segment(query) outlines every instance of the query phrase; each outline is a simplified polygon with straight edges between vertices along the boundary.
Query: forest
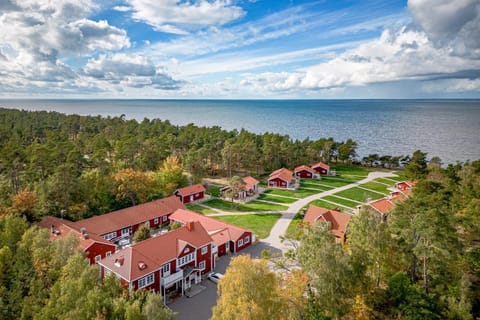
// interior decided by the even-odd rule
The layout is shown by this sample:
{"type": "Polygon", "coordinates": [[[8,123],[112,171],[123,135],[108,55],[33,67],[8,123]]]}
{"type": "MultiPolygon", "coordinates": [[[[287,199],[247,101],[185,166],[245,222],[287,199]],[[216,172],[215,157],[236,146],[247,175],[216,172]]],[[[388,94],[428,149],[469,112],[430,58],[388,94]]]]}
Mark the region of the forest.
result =
{"type": "MultiPolygon", "coordinates": [[[[242,130],[225,131],[218,127],[176,126],[167,121],[145,119],[140,123],[120,117],[107,118],[89,116],[67,115],[54,112],[32,112],[16,110],[0,109],[0,208],[19,211],[32,222],[47,214],[77,220],[94,215],[112,211],[143,202],[171,195],[174,190],[188,183],[181,172],[189,172],[192,182],[199,182],[206,176],[231,176],[239,174],[252,174],[256,176],[284,166],[291,168],[301,164],[309,164],[320,160],[348,162],[355,158],[357,143],[351,140],[337,142],[330,138],[298,141],[276,133],[255,134],[242,130]]],[[[392,160],[398,162],[400,157],[392,160]]]]}
{"type": "Polygon", "coordinates": [[[299,229],[297,234],[283,240],[291,242],[294,247],[283,259],[265,251],[262,255],[265,260],[254,260],[247,256],[242,256],[232,259],[230,266],[219,285],[219,297],[213,311],[213,319],[324,319],[363,320],[374,319],[479,319],[480,309],[480,161],[463,164],[451,165],[443,169],[436,164],[428,166],[424,153],[417,151],[404,171],[407,176],[418,181],[410,198],[406,201],[398,204],[385,220],[375,211],[370,211],[365,207],[351,218],[347,232],[347,241],[345,245],[338,243],[326,223],[318,222],[312,226],[306,225],[299,229]],[[267,264],[269,260],[276,264],[277,272],[272,271],[267,264]]]}

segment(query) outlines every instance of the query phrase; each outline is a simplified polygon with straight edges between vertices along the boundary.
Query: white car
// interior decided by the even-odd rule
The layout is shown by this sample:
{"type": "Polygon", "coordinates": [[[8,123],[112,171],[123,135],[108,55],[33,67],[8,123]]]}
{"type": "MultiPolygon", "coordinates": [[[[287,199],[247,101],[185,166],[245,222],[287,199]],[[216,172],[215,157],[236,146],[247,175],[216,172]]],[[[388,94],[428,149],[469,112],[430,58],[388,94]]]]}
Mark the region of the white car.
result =
{"type": "Polygon", "coordinates": [[[207,277],[208,279],[215,283],[218,283],[220,279],[221,279],[225,276],[223,274],[215,272],[212,272],[207,275],[207,277]]]}

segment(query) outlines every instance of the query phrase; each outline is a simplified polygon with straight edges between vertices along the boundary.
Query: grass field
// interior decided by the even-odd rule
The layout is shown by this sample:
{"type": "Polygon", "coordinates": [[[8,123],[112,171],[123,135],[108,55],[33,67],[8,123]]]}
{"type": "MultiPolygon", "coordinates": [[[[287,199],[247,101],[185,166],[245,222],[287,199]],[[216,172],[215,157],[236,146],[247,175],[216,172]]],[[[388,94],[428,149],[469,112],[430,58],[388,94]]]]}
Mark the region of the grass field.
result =
{"type": "Polygon", "coordinates": [[[221,200],[217,199],[213,199],[203,203],[206,205],[210,207],[229,212],[244,212],[267,211],[283,211],[287,209],[287,207],[279,204],[271,204],[257,201],[253,201],[246,204],[234,204],[232,206],[231,202],[221,200]]]}
{"type": "Polygon", "coordinates": [[[342,175],[357,175],[364,176],[366,177],[368,175],[369,171],[364,168],[360,167],[344,166],[334,166],[336,167],[332,167],[331,170],[335,170],[337,174],[342,175]]]}
{"type": "Polygon", "coordinates": [[[320,199],[321,200],[315,200],[309,203],[309,204],[317,206],[322,208],[331,209],[339,209],[339,211],[344,212],[349,210],[349,208],[340,206],[339,205],[335,205],[331,203],[324,201],[320,199]]]}
{"type": "Polygon", "coordinates": [[[373,181],[361,185],[361,187],[367,188],[376,191],[381,192],[385,194],[389,194],[390,192],[384,184],[377,183],[373,181]]]}
{"type": "Polygon", "coordinates": [[[296,235],[296,234],[301,223],[302,223],[303,217],[301,214],[297,213],[292,220],[287,229],[285,235],[289,238],[297,239],[298,238],[296,235]]]}
{"type": "Polygon", "coordinates": [[[297,201],[296,199],[288,198],[266,194],[261,194],[257,199],[259,200],[263,200],[281,203],[289,204],[294,202],[297,201]]]}
{"type": "Polygon", "coordinates": [[[208,214],[217,213],[214,210],[197,205],[186,204],[188,205],[186,205],[187,209],[188,209],[198,213],[204,214],[208,214]]]}
{"type": "Polygon", "coordinates": [[[359,203],[347,200],[333,196],[327,196],[323,198],[323,199],[331,201],[340,204],[338,205],[343,205],[350,208],[355,208],[359,203]]]}
{"type": "Polygon", "coordinates": [[[339,187],[350,184],[355,182],[357,181],[342,179],[340,179],[332,177],[323,177],[319,182],[319,184],[325,185],[334,188],[339,187]]]}
{"type": "Polygon", "coordinates": [[[404,181],[409,180],[401,173],[395,173],[399,176],[394,177],[390,177],[388,178],[396,181],[404,181]]]}
{"type": "Polygon", "coordinates": [[[228,223],[250,229],[256,234],[258,238],[264,239],[269,235],[272,228],[277,221],[281,216],[281,214],[254,214],[250,215],[239,215],[217,216],[213,218],[220,220],[228,223]]]}
{"type": "Polygon", "coordinates": [[[310,188],[319,190],[320,192],[323,191],[329,190],[333,189],[333,187],[325,186],[319,185],[321,184],[305,182],[301,182],[300,186],[302,187],[300,188],[310,188]]]}
{"type": "Polygon", "coordinates": [[[221,187],[213,187],[215,188],[210,188],[206,190],[206,194],[208,194],[215,197],[220,197],[220,191],[221,187]]]}
{"type": "Polygon", "coordinates": [[[373,181],[375,181],[382,182],[380,183],[388,184],[390,186],[394,186],[395,184],[395,182],[394,181],[382,178],[378,178],[373,181]]]}
{"type": "Polygon", "coordinates": [[[305,189],[291,190],[271,189],[264,192],[267,194],[274,194],[286,196],[300,199],[314,194],[319,193],[319,191],[305,189]]]}
{"type": "Polygon", "coordinates": [[[384,197],[384,195],[354,187],[334,194],[343,197],[355,200],[361,202],[365,202],[369,199],[373,200],[375,199],[379,199],[384,197]]]}

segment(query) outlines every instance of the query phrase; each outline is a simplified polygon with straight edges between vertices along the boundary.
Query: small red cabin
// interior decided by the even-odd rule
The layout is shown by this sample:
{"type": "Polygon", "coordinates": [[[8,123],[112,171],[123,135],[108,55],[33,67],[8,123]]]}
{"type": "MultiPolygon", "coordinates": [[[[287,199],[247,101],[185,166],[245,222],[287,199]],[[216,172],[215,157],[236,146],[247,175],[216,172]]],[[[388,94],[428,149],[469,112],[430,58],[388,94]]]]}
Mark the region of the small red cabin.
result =
{"type": "Polygon", "coordinates": [[[294,170],[294,175],[299,178],[310,179],[314,177],[314,173],[315,173],[313,169],[305,165],[303,165],[296,167],[294,170]]]}
{"type": "Polygon", "coordinates": [[[330,171],[330,167],[329,165],[322,162],[315,163],[312,167],[313,170],[322,175],[328,175],[330,171]]]}
{"type": "Polygon", "coordinates": [[[204,186],[200,184],[197,184],[189,186],[176,190],[174,194],[181,200],[184,204],[193,202],[204,198],[204,194],[206,190],[204,186]]]}

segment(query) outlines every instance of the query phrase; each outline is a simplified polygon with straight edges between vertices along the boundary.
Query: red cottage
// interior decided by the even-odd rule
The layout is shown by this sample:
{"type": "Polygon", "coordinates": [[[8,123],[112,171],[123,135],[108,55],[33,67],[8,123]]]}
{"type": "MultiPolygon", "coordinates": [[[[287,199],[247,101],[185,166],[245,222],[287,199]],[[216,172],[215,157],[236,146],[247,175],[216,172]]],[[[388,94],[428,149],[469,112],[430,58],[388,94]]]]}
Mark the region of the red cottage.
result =
{"type": "Polygon", "coordinates": [[[203,199],[204,198],[204,194],[206,190],[204,186],[200,184],[197,184],[189,186],[176,190],[174,194],[185,204],[188,203],[203,199]]]}
{"type": "MultiPolygon", "coordinates": [[[[244,199],[250,196],[257,194],[259,190],[259,181],[254,178],[250,176],[247,176],[242,179],[245,184],[244,190],[233,196],[234,199],[244,199]]],[[[223,195],[231,190],[230,186],[226,186],[221,189],[222,196],[223,195]]]]}
{"type": "Polygon", "coordinates": [[[192,285],[200,282],[203,275],[209,272],[214,268],[212,256],[212,239],[199,222],[189,222],[183,227],[153,238],[135,244],[104,259],[99,262],[102,278],[113,272],[120,279],[122,284],[132,290],[143,289],[161,293],[166,300],[169,294],[176,291],[182,293],[192,285]]]}
{"type": "Polygon", "coordinates": [[[329,165],[322,162],[315,163],[312,167],[313,170],[322,175],[328,175],[330,171],[330,167],[329,165]]]}
{"type": "Polygon", "coordinates": [[[76,229],[86,230],[87,233],[100,236],[109,241],[116,242],[124,238],[129,238],[138,229],[140,225],[145,224],[152,228],[158,227],[169,223],[168,216],[178,209],[186,208],[175,195],[166,198],[160,199],[120,210],[82,220],[72,223],[76,229]]]}
{"type": "Polygon", "coordinates": [[[50,236],[51,240],[60,239],[65,239],[69,237],[73,237],[77,238],[79,242],[79,246],[85,254],[91,265],[95,264],[102,259],[116,252],[116,245],[94,234],[88,234],[85,229],[80,230],[76,229],[72,222],[54,217],[50,216],[47,216],[39,222],[39,226],[50,230],[50,236]]]}
{"type": "Polygon", "coordinates": [[[339,240],[343,243],[346,241],[347,226],[350,219],[350,215],[339,211],[322,208],[312,205],[310,205],[303,219],[304,224],[305,223],[313,224],[312,225],[318,221],[325,222],[330,224],[330,229],[333,235],[339,240]]]}
{"type": "Polygon", "coordinates": [[[305,165],[303,165],[296,167],[294,170],[294,175],[299,178],[312,179],[314,176],[315,171],[311,168],[305,165]]]}
{"type": "Polygon", "coordinates": [[[271,173],[267,181],[269,187],[288,188],[294,187],[293,186],[295,182],[293,175],[291,171],[285,168],[281,168],[271,173]]]}
{"type": "Polygon", "coordinates": [[[229,252],[233,252],[234,253],[244,249],[252,244],[256,240],[251,230],[226,223],[188,210],[179,209],[169,217],[172,222],[178,222],[184,225],[188,224],[189,221],[198,221],[205,229],[211,237],[214,243],[213,250],[214,256],[222,256],[229,252]]]}

